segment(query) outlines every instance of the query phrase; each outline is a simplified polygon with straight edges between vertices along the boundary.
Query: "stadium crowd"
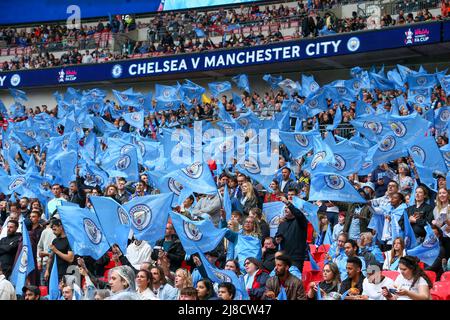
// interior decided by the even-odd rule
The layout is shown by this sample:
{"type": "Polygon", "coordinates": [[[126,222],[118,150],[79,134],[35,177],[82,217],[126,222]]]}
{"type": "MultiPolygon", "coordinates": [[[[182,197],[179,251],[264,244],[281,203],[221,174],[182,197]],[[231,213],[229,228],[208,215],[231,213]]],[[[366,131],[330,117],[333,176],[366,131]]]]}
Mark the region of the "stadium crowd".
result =
{"type": "MultiPolygon", "coordinates": [[[[425,175],[412,154],[377,164],[370,172],[361,174],[355,169],[347,176],[350,189],[332,192],[333,197],[314,198],[320,191],[314,186],[315,160],[320,145],[300,156],[284,138],[275,153],[279,155],[277,167],[269,177],[270,185],[252,171],[232,163],[222,166],[211,158],[205,159],[209,166],[204,169],[213,176],[213,193],[203,191],[210,182],[183,180],[182,184],[191,194],[180,193],[178,202],[164,203],[166,209],[154,209],[153,214],[173,210],[167,224],[155,221],[145,228],[159,227],[162,237],[153,242],[140,234],[146,210],[131,212],[136,206],[145,207],[145,196],[164,197],[164,177],[158,174],[158,156],[141,156],[142,160],[137,160],[139,175],[133,179],[121,171],[113,151],[118,138],[170,146],[166,134],[178,127],[190,128],[195,120],[211,124],[229,117],[238,124],[243,114],[256,114],[274,124],[278,115],[290,113],[283,106],[290,96],[283,90],[280,79],[277,87],[264,94],[243,92],[240,104],[226,95],[209,97],[204,94],[192,100],[190,110],[184,102],[179,110],[158,111],[158,95],[154,99],[141,129],[126,115],[139,112],[140,106],[131,105],[129,91],[115,96],[118,103],[103,101],[110,107],[99,110],[90,108],[85,97],[94,96],[103,100],[106,96],[96,89],[84,93],[69,90],[64,97],[56,95],[58,106],[50,111],[47,106],[24,109],[25,93],[15,90],[10,90],[22,112],[11,110],[13,121],[5,124],[2,136],[0,221],[3,226],[0,235],[0,299],[127,300],[208,300],[212,299],[289,300],[321,299],[374,300],[413,300],[448,299],[450,241],[449,195],[446,172],[433,170],[434,186],[425,183],[425,175]],[[94,229],[85,226],[86,231],[73,230],[70,221],[85,208],[103,215],[112,211],[98,208],[94,199],[102,195],[123,206],[134,226],[124,234],[126,246],[112,242],[99,258],[77,253],[91,241],[99,246],[94,229]],[[214,247],[192,255],[189,241],[199,241],[217,232],[224,232],[213,238],[214,247]],[[184,228],[192,221],[198,229],[210,224],[208,232],[189,229],[192,238],[186,238],[187,231],[178,225],[178,219],[184,219],[184,228]],[[268,219],[271,206],[282,205],[277,219],[268,219]],[[107,182],[92,178],[100,168],[107,174],[107,182]],[[74,149],[80,159],[74,165],[75,173],[67,169],[73,162],[74,149]],[[353,193],[358,200],[346,201],[344,195],[353,193]],[[105,157],[116,163],[112,169],[105,164],[105,157]],[[401,231],[395,231],[390,220],[396,220],[401,231]],[[415,235],[416,246],[411,249],[411,232],[415,235]],[[48,132],[39,140],[40,128],[48,132]],[[377,217],[383,217],[381,227],[377,225],[377,217]],[[36,268],[28,270],[32,260],[36,268]]],[[[327,139],[340,138],[339,126],[362,117],[358,101],[373,109],[368,116],[373,120],[392,116],[397,108],[399,123],[393,130],[411,129],[408,119],[426,117],[430,110],[432,119],[438,119],[450,103],[448,88],[435,79],[442,74],[428,74],[422,68],[415,76],[426,75],[435,78],[429,103],[413,103],[411,91],[391,88],[382,90],[374,83],[345,101],[334,95],[328,98],[326,109],[303,118],[301,127],[294,116],[284,129],[299,131],[319,125],[338,125],[321,135],[327,139]],[[409,103],[395,108],[395,101],[403,96],[409,103]],[[341,119],[337,119],[338,107],[342,110],[341,119]]],[[[431,143],[444,152],[448,146],[448,127],[437,126],[437,120],[432,120],[431,143]]],[[[299,93],[290,93],[299,105],[306,105],[315,92],[307,93],[309,86],[299,93]]],[[[367,72],[355,67],[351,76],[385,77],[384,70],[367,72]]],[[[353,126],[354,139],[359,139],[362,128],[353,126]]],[[[189,166],[186,172],[196,174],[196,166],[189,166]]],[[[244,144],[252,145],[252,137],[248,134],[244,144]]],[[[332,85],[325,85],[323,93],[332,90],[332,85]]],[[[425,128],[414,127],[418,133],[425,128]]]]}
{"type": "Polygon", "coordinates": [[[75,64],[103,62],[140,57],[203,51],[240,46],[254,46],[291,39],[296,39],[385,27],[389,27],[420,22],[444,19],[449,14],[443,9],[443,14],[433,17],[427,8],[418,10],[415,15],[411,12],[407,13],[400,9],[398,16],[395,20],[388,13],[382,16],[379,23],[353,12],[351,17],[337,18],[324,10],[340,3],[335,1],[314,1],[310,7],[299,1],[297,7],[289,7],[283,4],[268,6],[263,10],[257,5],[201,12],[194,10],[176,13],[172,12],[158,14],[149,19],[149,23],[137,22],[129,15],[111,17],[109,22],[99,21],[97,26],[83,26],[79,29],[68,30],[64,25],[42,25],[34,28],[33,33],[14,28],[0,29],[0,39],[4,40],[10,49],[10,54],[15,56],[10,60],[0,63],[0,71],[8,71],[63,66],[75,64]],[[124,42],[120,51],[110,51],[111,33],[125,33],[137,29],[148,28],[148,36],[146,41],[135,41],[130,38],[124,42]],[[288,35],[281,33],[286,28],[294,28],[293,34],[288,35]],[[52,52],[68,50],[59,59],[52,52]],[[17,54],[16,47],[24,49],[17,54]]]}

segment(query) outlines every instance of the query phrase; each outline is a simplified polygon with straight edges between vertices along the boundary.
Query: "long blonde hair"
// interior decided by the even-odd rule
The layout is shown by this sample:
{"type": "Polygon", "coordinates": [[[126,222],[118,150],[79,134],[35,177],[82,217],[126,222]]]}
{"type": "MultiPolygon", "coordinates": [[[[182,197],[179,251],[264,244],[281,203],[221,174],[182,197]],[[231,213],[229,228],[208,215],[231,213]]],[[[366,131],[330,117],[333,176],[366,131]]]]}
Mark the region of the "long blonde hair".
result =
{"type": "Polygon", "coordinates": [[[403,256],[404,249],[405,247],[405,243],[403,238],[402,237],[398,237],[394,239],[393,244],[390,255],[390,264],[392,264],[395,260],[396,254],[395,256],[395,251],[394,247],[395,241],[399,240],[400,242],[401,247],[400,251],[398,255],[399,258],[403,256]]]}
{"type": "Polygon", "coordinates": [[[192,287],[193,283],[191,273],[186,269],[180,268],[176,270],[175,274],[179,272],[181,272],[182,275],[181,275],[184,281],[184,283],[183,288],[188,287],[192,287]]]}
{"type": "MultiPolygon", "coordinates": [[[[439,196],[437,194],[436,199],[436,207],[439,213],[444,207],[444,203],[443,203],[439,200],[439,196]]],[[[438,194],[440,190],[445,190],[447,193],[447,207],[449,204],[449,194],[450,196],[449,190],[448,190],[445,188],[439,188],[438,192],[438,194]]]]}
{"type": "Polygon", "coordinates": [[[248,200],[256,200],[256,195],[253,186],[250,182],[244,182],[243,185],[245,185],[248,189],[248,190],[245,196],[247,199],[248,200]]]}

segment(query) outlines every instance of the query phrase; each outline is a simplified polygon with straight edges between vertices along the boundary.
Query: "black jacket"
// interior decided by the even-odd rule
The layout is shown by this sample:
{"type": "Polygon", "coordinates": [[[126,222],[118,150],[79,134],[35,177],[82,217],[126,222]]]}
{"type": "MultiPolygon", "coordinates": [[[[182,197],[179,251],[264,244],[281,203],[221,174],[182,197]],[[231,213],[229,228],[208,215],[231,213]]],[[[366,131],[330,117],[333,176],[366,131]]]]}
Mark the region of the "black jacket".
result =
{"type": "Polygon", "coordinates": [[[85,187],[83,178],[77,176],[76,180],[77,188],[77,192],[74,193],[69,196],[69,200],[70,202],[78,204],[81,208],[84,208],[86,204],[86,194],[84,191],[85,187]]]}
{"type": "Polygon", "coordinates": [[[274,269],[275,265],[275,253],[278,251],[275,249],[267,249],[262,256],[262,264],[264,268],[265,269],[271,272],[274,269]]]}
{"type": "Polygon", "coordinates": [[[292,258],[294,265],[298,266],[300,262],[303,262],[305,258],[306,250],[307,229],[308,221],[300,210],[296,208],[293,204],[289,202],[288,207],[292,213],[295,217],[295,219],[283,221],[278,227],[277,236],[282,236],[281,246],[281,250],[285,250],[286,254],[292,258]]]}
{"type": "MultiPolygon", "coordinates": [[[[167,249],[168,256],[169,262],[170,260],[170,270],[174,272],[179,268],[180,268],[186,254],[180,240],[179,241],[178,236],[174,235],[173,237],[173,241],[168,250],[167,249]]],[[[155,261],[157,261],[158,257],[158,250],[153,250],[152,253],[151,258],[155,261]]],[[[164,241],[166,240],[162,239],[161,239],[156,242],[155,246],[159,246],[163,247],[164,241]]]]}
{"type": "MultiPolygon", "coordinates": [[[[433,207],[426,203],[422,203],[417,209],[415,204],[411,206],[406,209],[408,217],[412,216],[416,213],[418,213],[419,217],[416,221],[416,223],[411,224],[413,230],[416,237],[420,237],[424,238],[426,235],[425,227],[428,222],[431,226],[431,223],[434,218],[433,213],[433,207]]],[[[404,223],[403,219],[400,219],[399,224],[404,231],[404,223]]]]}
{"type": "Polygon", "coordinates": [[[10,275],[14,264],[15,255],[16,256],[19,244],[22,238],[22,233],[15,233],[14,235],[6,237],[0,240],[0,261],[3,271],[3,275],[4,273],[7,279],[10,275]]]}

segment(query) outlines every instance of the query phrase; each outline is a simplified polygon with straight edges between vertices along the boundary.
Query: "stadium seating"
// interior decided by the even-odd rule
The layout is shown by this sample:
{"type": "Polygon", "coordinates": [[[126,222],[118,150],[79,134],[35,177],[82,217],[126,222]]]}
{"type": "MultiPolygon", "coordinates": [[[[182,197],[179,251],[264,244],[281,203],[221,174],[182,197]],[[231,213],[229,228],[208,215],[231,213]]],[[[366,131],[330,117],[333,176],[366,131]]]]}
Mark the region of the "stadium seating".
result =
{"type": "Polygon", "coordinates": [[[433,271],[426,270],[424,271],[430,279],[433,284],[436,282],[437,275],[435,275],[437,274],[433,271]]]}
{"type": "Polygon", "coordinates": [[[306,260],[305,262],[304,269],[302,275],[302,279],[305,290],[305,291],[308,290],[309,284],[314,281],[315,281],[319,282],[323,280],[322,272],[320,271],[312,271],[314,270],[305,271],[306,260]]]}
{"type": "Polygon", "coordinates": [[[395,281],[398,276],[400,273],[396,271],[384,270],[383,272],[382,270],[382,275],[383,275],[395,281]]]}
{"type": "Polygon", "coordinates": [[[431,290],[431,293],[434,298],[434,296],[438,296],[442,299],[440,300],[450,300],[450,287],[448,283],[446,282],[436,282],[431,290]]]}
{"type": "Polygon", "coordinates": [[[48,294],[48,287],[46,286],[39,286],[40,293],[41,297],[47,296],[48,294]]]}
{"type": "Polygon", "coordinates": [[[450,271],[447,271],[445,272],[441,275],[440,282],[449,282],[449,286],[450,284],[450,271]]]}

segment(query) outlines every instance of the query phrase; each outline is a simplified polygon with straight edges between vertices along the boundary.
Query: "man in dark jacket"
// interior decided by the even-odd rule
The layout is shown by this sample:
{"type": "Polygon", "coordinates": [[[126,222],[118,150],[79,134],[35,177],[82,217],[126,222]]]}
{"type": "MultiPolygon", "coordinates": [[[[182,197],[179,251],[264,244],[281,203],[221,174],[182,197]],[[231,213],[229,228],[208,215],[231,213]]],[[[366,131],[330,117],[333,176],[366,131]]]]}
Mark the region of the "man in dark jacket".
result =
{"type": "Polygon", "coordinates": [[[275,253],[277,252],[276,247],[276,243],[275,243],[273,238],[269,237],[265,237],[262,249],[262,264],[264,268],[265,269],[269,271],[269,272],[273,270],[275,266],[275,253]]]}
{"type": "Polygon", "coordinates": [[[292,259],[292,264],[299,268],[300,272],[302,271],[306,252],[307,226],[308,222],[304,214],[289,201],[285,197],[281,197],[281,201],[286,204],[284,215],[284,221],[279,225],[276,237],[277,242],[280,246],[280,249],[285,251],[288,256],[292,259]]]}
{"type": "Polygon", "coordinates": [[[81,208],[84,208],[86,204],[86,194],[84,191],[84,187],[85,189],[83,178],[79,177],[78,174],[79,169],[77,167],[77,174],[76,181],[74,181],[70,182],[69,189],[69,200],[70,202],[78,204],[81,208]]]}
{"type": "Polygon", "coordinates": [[[0,262],[2,266],[5,277],[8,278],[10,277],[14,263],[15,256],[16,256],[19,244],[21,240],[22,234],[17,232],[19,225],[16,220],[10,220],[7,225],[7,236],[0,240],[0,262]]]}
{"type": "Polygon", "coordinates": [[[287,196],[289,189],[296,189],[298,192],[298,186],[296,182],[291,178],[290,177],[291,173],[291,169],[287,167],[286,167],[282,169],[282,178],[280,182],[280,190],[287,196]]]}
{"type": "Polygon", "coordinates": [[[173,223],[167,223],[165,237],[157,241],[151,256],[152,260],[157,261],[160,256],[165,255],[168,259],[170,263],[170,270],[174,272],[181,267],[181,264],[186,254],[172,224],[173,223]]]}

